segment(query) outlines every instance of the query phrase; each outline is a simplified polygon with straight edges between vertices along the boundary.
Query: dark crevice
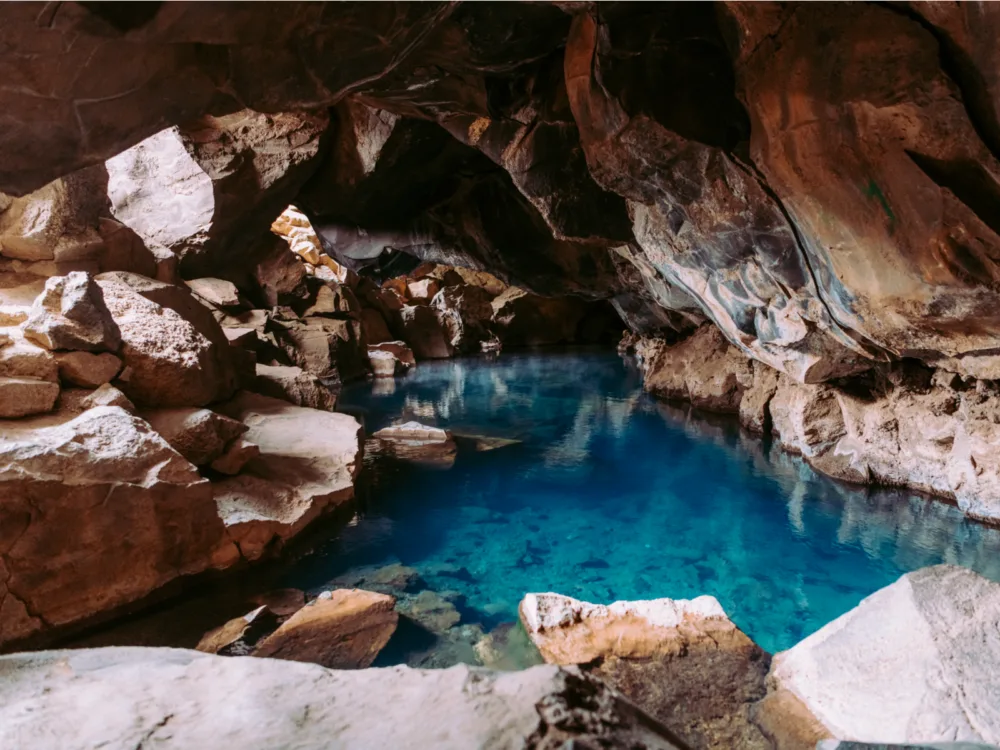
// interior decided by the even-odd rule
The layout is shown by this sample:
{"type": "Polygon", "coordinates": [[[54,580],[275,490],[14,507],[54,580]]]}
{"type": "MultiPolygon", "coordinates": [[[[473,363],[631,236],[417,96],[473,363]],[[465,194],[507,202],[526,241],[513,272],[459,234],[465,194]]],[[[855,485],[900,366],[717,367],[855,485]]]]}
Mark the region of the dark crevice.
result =
{"type": "Polygon", "coordinates": [[[940,186],[949,190],[977,216],[982,222],[1000,236],[1000,186],[981,163],[969,160],[955,161],[946,161],[912,151],[906,149],[907,156],[932,180],[940,186]]]}
{"type": "Polygon", "coordinates": [[[78,4],[106,22],[119,31],[126,32],[143,27],[157,15],[163,2],[81,2],[78,4]]]}
{"type": "Polygon", "coordinates": [[[961,99],[969,120],[980,139],[996,159],[1000,160],[1000,124],[993,110],[993,103],[987,87],[974,61],[941,30],[915,11],[900,3],[875,1],[871,4],[887,9],[912,21],[928,32],[937,41],[939,52],[939,64],[944,73],[953,81],[960,91],[961,99]]]}

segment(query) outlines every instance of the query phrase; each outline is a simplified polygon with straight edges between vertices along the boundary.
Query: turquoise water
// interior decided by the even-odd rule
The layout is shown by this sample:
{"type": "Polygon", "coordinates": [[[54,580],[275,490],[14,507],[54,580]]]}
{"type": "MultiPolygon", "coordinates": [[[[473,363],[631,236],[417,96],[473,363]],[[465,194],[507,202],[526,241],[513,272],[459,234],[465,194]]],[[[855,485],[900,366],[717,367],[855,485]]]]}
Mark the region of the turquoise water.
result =
{"type": "Polygon", "coordinates": [[[362,418],[368,434],[393,422],[412,419],[466,433],[514,438],[522,442],[487,452],[461,451],[449,470],[423,468],[375,458],[356,520],[293,570],[287,583],[315,588],[353,568],[399,561],[418,569],[429,588],[450,592],[461,604],[462,622],[491,626],[516,619],[517,604],[526,591],[554,591],[591,602],[714,594],[737,624],[768,651],[784,650],[908,570],[942,562],[962,564],[1000,581],[1000,531],[967,521],[955,507],[902,491],[872,491],[843,484],[814,473],[803,461],[741,431],[733,418],[713,418],[643,395],[639,375],[612,353],[504,354],[498,360],[468,359],[423,363],[411,374],[394,382],[350,386],[341,395],[341,408],[362,418]]]}

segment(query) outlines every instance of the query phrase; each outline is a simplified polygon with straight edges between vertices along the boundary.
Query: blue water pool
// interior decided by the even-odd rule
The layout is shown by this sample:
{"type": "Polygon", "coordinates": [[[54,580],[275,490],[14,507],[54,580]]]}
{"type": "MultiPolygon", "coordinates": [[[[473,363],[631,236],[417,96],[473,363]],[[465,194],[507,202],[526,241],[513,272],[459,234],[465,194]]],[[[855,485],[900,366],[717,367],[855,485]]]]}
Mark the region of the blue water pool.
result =
{"type": "Polygon", "coordinates": [[[361,417],[368,433],[394,422],[412,419],[466,433],[513,438],[522,442],[486,452],[460,451],[453,469],[439,470],[369,459],[369,485],[355,521],[288,573],[288,584],[316,587],[352,568],[397,561],[420,570],[430,589],[457,591],[463,600],[463,621],[479,621],[485,628],[516,618],[517,604],[526,591],[554,591],[594,602],[714,594],[737,624],[769,652],[787,648],[908,570],[942,562],[962,564],[1000,581],[1000,531],[970,522],[954,507],[910,493],[852,487],[816,474],[802,461],[740,430],[734,419],[708,416],[653,400],[642,392],[639,375],[611,352],[505,354],[495,361],[471,359],[421,363],[414,373],[393,383],[359,384],[343,390],[341,407],[361,417]]]}

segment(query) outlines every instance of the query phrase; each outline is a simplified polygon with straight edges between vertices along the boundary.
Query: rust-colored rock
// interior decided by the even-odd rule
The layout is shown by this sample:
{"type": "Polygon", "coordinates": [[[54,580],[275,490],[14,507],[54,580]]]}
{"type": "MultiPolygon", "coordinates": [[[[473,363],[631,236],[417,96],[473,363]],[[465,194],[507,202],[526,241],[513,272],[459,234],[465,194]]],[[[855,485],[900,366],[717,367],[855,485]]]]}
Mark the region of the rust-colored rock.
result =
{"type": "Polygon", "coordinates": [[[526,595],[519,607],[521,623],[547,663],[582,664],[683,736],[693,747],[714,750],[745,748],[749,750],[771,750],[771,745],[752,721],[753,704],[764,696],[769,657],[730,621],[714,597],[704,596],[688,601],[665,599],[596,605],[551,593],[526,595]]]}
{"type": "Polygon", "coordinates": [[[293,615],[257,647],[252,656],[311,662],[335,669],[362,669],[369,666],[395,631],[398,617],[394,609],[395,599],[391,596],[355,589],[351,590],[339,589],[325,594],[293,615]]]}

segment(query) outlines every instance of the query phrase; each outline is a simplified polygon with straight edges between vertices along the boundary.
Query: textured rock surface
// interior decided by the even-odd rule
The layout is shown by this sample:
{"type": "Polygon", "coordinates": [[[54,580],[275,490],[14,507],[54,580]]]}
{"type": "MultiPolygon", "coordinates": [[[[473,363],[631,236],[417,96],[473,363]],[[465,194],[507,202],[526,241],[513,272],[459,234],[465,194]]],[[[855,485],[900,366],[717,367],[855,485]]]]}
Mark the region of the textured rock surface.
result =
{"type": "Polygon", "coordinates": [[[351,416],[295,406],[274,398],[243,392],[231,401],[219,406],[220,411],[248,426],[243,438],[259,447],[260,454],[248,462],[240,475],[214,484],[215,499],[229,535],[238,545],[245,558],[259,558],[271,544],[290,538],[326,511],[352,498],[354,493],[354,480],[360,467],[360,424],[351,416]]]}
{"type": "Polygon", "coordinates": [[[58,384],[30,377],[0,377],[0,418],[14,418],[44,413],[51,411],[55,404],[60,392],[58,384]]]}
{"type": "Polygon", "coordinates": [[[860,605],[775,658],[771,678],[775,689],[790,691],[834,737],[904,743],[932,742],[941,740],[998,743],[1000,737],[1000,586],[966,569],[952,566],[935,566],[904,575],[897,582],[864,599],[860,605]]]}
{"type": "Polygon", "coordinates": [[[196,466],[208,465],[223,455],[229,445],[247,430],[246,426],[239,422],[207,409],[183,408],[144,410],[139,415],[182,456],[196,466]]]}
{"type": "Polygon", "coordinates": [[[50,350],[64,349],[94,351],[117,351],[121,338],[118,327],[109,312],[101,289],[87,273],[74,272],[64,277],[53,277],[46,282],[44,291],[34,302],[24,327],[25,337],[50,350]]]}
{"type": "Polygon", "coordinates": [[[185,289],[147,280],[150,291],[135,288],[131,282],[142,277],[131,275],[125,280],[113,274],[98,281],[112,315],[122,335],[121,356],[128,371],[119,378],[123,390],[137,404],[149,406],[201,406],[230,396],[236,387],[236,374],[229,345],[217,324],[206,309],[199,310],[208,318],[189,316],[184,308],[172,309],[170,300],[153,301],[157,296],[169,294],[187,305],[199,306],[185,289]],[[210,338],[203,333],[209,321],[214,328],[210,338]]]}
{"type": "Polygon", "coordinates": [[[877,368],[865,376],[826,384],[802,384],[760,362],[748,362],[740,351],[727,343],[714,326],[706,325],[678,343],[670,344],[664,339],[639,338],[632,346],[643,373],[646,389],[661,397],[687,400],[701,407],[739,414],[742,424],[755,431],[773,433],[784,448],[802,455],[813,467],[829,475],[854,482],[906,486],[955,500],[967,515],[985,520],[1000,518],[1000,417],[995,384],[932,370],[912,361],[877,368]]]}
{"type": "Polygon", "coordinates": [[[225,541],[223,526],[217,515],[208,482],[144,422],[118,407],[96,407],[62,424],[49,426],[45,418],[4,422],[0,434],[0,559],[4,560],[0,588],[0,643],[17,640],[53,627],[67,625],[136,600],[177,577],[235,561],[235,549],[225,541]]]}
{"type": "Polygon", "coordinates": [[[86,388],[95,388],[110,382],[120,371],[122,367],[122,361],[116,356],[108,352],[97,354],[88,352],[77,351],[56,353],[56,360],[58,364],[60,381],[68,384],[86,388]]]}
{"type": "Polygon", "coordinates": [[[254,382],[253,390],[266,396],[283,399],[295,405],[328,411],[333,411],[336,405],[336,393],[322,383],[315,375],[305,372],[302,368],[276,365],[267,365],[257,364],[256,369],[256,378],[254,382]]]}
{"type": "Polygon", "coordinates": [[[521,623],[547,663],[580,664],[677,732],[692,748],[768,750],[773,746],[752,721],[752,705],[764,696],[769,657],[730,621],[714,597],[704,596],[689,601],[665,599],[596,605],[555,594],[528,594],[519,605],[521,623]]]}
{"type": "Polygon", "coordinates": [[[248,750],[269,750],[276,747],[325,748],[332,744],[347,747],[434,747],[443,750],[466,750],[471,747],[556,749],[570,745],[684,750],[668,730],[598,682],[572,669],[542,666],[518,673],[496,673],[460,665],[446,670],[413,670],[406,667],[338,672],[315,665],[264,659],[219,657],[181,649],[112,648],[0,656],[0,744],[21,747],[44,745],[52,750],[68,750],[85,746],[133,747],[153,741],[165,749],[203,747],[233,742],[248,750]]]}
{"type": "Polygon", "coordinates": [[[395,599],[388,595],[360,590],[338,589],[324,594],[298,611],[258,645],[253,656],[309,662],[336,669],[362,669],[369,666],[396,630],[398,616],[394,609],[395,599]]]}
{"type": "Polygon", "coordinates": [[[662,398],[687,400],[698,406],[715,411],[736,411],[739,407],[743,393],[753,382],[753,369],[745,356],[725,340],[718,328],[712,325],[704,325],[678,344],[671,346],[660,340],[642,341],[636,348],[636,354],[642,368],[646,390],[662,398]]]}
{"type": "Polygon", "coordinates": [[[328,123],[325,114],[287,113],[272,116],[245,110],[219,117],[206,117],[198,122],[161,131],[107,161],[113,216],[136,232],[149,247],[164,249],[180,257],[182,269],[201,272],[223,267],[235,254],[245,254],[292,198],[314,167],[314,161],[320,152],[320,138],[328,123]]]}
{"type": "Polygon", "coordinates": [[[995,35],[1000,16],[994,5],[929,3],[870,6],[778,5],[731,2],[720,5],[536,5],[512,8],[474,4],[320,9],[297,3],[278,11],[247,6],[222,16],[211,6],[151,8],[143,15],[79,4],[54,7],[38,18],[27,5],[4,7],[11,72],[0,92],[6,119],[0,187],[20,194],[172,131],[177,154],[240,202],[235,212],[274,217],[259,205],[284,192],[322,161],[296,200],[315,222],[323,249],[353,263],[380,262],[396,251],[495,272],[538,293],[612,298],[635,327],[684,328],[694,320],[712,319],[735,347],[799,381],[815,383],[848,375],[881,360],[913,357],[986,380],[998,376],[996,301],[1000,135],[995,35]],[[328,153],[318,146],[325,122],[301,111],[334,110],[328,153]],[[205,43],[219,54],[200,54],[205,43]]]}

